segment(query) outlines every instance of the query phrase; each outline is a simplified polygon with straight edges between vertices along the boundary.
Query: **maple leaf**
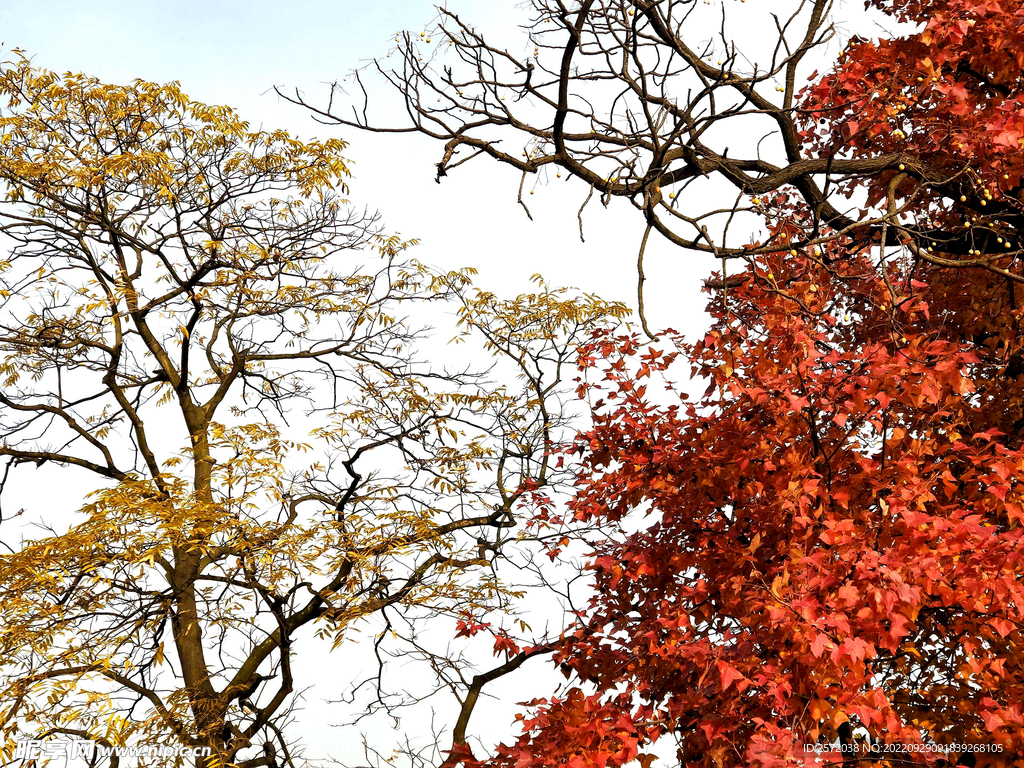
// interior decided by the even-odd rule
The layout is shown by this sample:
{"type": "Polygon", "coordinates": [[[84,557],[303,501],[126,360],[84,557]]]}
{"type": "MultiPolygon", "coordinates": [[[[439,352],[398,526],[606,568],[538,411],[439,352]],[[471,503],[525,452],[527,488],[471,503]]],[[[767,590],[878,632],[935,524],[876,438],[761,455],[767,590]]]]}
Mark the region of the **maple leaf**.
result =
{"type": "Polygon", "coordinates": [[[1007,636],[1016,629],[1016,625],[1012,622],[1002,617],[993,617],[987,623],[994,628],[1002,638],[1007,636]]]}
{"type": "Polygon", "coordinates": [[[821,656],[824,651],[833,645],[832,641],[823,633],[818,633],[815,636],[811,644],[811,652],[816,658],[821,656]]]}
{"type": "Polygon", "coordinates": [[[743,674],[725,662],[719,661],[717,665],[721,678],[723,691],[727,690],[732,683],[746,679],[743,674]]]}

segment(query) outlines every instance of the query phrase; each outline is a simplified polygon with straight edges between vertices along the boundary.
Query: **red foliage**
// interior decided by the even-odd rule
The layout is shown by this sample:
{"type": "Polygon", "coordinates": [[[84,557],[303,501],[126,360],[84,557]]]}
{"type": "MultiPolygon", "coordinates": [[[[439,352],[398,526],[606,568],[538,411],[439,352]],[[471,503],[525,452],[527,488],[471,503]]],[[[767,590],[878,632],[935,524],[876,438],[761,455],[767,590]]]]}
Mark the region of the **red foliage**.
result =
{"type": "MultiPolygon", "coordinates": [[[[635,339],[598,339],[585,366],[603,371],[604,381],[590,386],[596,424],[577,444],[585,464],[573,510],[578,520],[632,521],[641,530],[605,547],[593,560],[598,591],[587,615],[587,627],[568,643],[559,658],[593,687],[593,695],[548,702],[528,725],[530,736],[509,753],[518,765],[622,765],[633,736],[620,724],[628,720],[650,740],[669,730],[679,739],[685,764],[782,766],[802,755],[802,744],[833,739],[846,721],[888,744],[979,743],[1001,747],[1000,760],[1024,750],[1024,674],[1020,650],[1024,618],[1022,477],[1024,452],[1000,427],[1020,416],[1018,383],[990,384],[1001,375],[998,355],[958,338],[958,327],[935,319],[950,314],[950,275],[900,262],[881,269],[866,257],[848,255],[826,268],[821,258],[774,258],[752,268],[750,279],[723,304],[715,302],[716,325],[701,342],[689,345],[670,335],[670,351],[640,354],[635,339]],[[698,403],[669,403],[637,382],[639,372],[665,373],[680,350],[711,385],[698,403]],[[563,723],[575,717],[607,724],[576,735],[563,723]],[[576,764],[551,758],[578,749],[576,764]]],[[[912,761],[925,762],[936,753],[907,752],[912,761]]],[[[969,281],[992,282],[974,271],[969,281]]]]}
{"type": "MultiPolygon", "coordinates": [[[[650,765],[645,746],[660,738],[675,738],[683,765],[780,766],[808,763],[801,745],[864,734],[902,764],[944,764],[936,745],[975,745],[978,765],[1023,765],[1024,743],[1024,527],[1024,354],[1020,338],[1021,290],[1010,277],[1022,272],[1013,257],[1000,262],[1003,276],[980,270],[953,270],[837,238],[820,252],[786,252],[750,260],[742,284],[712,298],[713,326],[703,340],[689,344],[671,331],[647,348],[634,338],[601,336],[582,354],[583,391],[591,402],[595,425],[573,447],[583,461],[572,512],[578,521],[621,525],[621,533],[593,554],[595,596],[556,659],[581,682],[565,696],[535,704],[521,739],[487,764],[521,767],[650,765]],[[679,394],[673,364],[687,362],[709,388],[695,403],[679,394]]],[[[970,190],[973,210],[1002,211],[990,234],[1011,237],[1022,175],[1024,10],[1009,0],[876,0],[873,4],[923,28],[901,39],[853,43],[833,73],[809,90],[805,103],[825,118],[804,136],[820,152],[866,155],[897,150],[970,190]]],[[[963,215],[963,202],[940,190],[917,198],[911,209],[920,222],[963,215]]],[[[795,240],[812,225],[781,197],[772,204],[774,238],[795,240]]],[[[891,172],[865,182],[873,200],[882,199],[895,175],[891,172]]]]}
{"type": "MultiPolygon", "coordinates": [[[[939,194],[922,194],[918,202],[943,224],[942,212],[977,210],[990,204],[1019,210],[1018,196],[1024,176],[1024,28],[1024,9],[1018,0],[871,0],[868,4],[889,12],[899,21],[917,25],[917,33],[881,41],[853,40],[835,71],[808,89],[804,105],[812,121],[803,133],[809,144],[823,155],[865,156],[886,152],[904,153],[915,161],[916,170],[934,181],[941,173],[968,197],[947,208],[939,194]]],[[[875,199],[881,199],[893,173],[880,174],[868,183],[875,199]]],[[[909,179],[903,191],[914,185],[909,179]]]]}

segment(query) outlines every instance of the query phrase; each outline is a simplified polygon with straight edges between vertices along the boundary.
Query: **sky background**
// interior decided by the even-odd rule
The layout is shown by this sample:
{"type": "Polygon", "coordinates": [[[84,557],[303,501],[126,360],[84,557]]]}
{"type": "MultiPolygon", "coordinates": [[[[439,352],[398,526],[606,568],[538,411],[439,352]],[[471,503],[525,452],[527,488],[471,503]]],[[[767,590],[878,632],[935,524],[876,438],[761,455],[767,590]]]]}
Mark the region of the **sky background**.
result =
{"type": "MultiPolygon", "coordinates": [[[[40,68],[86,72],[110,83],[140,78],[161,82],[177,80],[191,97],[206,102],[232,105],[255,127],[287,129],[305,138],[339,136],[350,142],[352,202],[380,210],[386,228],[423,242],[412,255],[426,263],[447,268],[476,267],[480,286],[508,296],[529,289],[529,276],[540,272],[556,285],[569,285],[635,306],[636,254],[642,231],[641,217],[621,203],[606,210],[593,200],[584,213],[586,243],[580,242],[576,213],[588,190],[571,182],[566,188],[540,187],[529,201],[536,221],[530,222],[516,202],[518,175],[493,163],[477,162],[452,172],[442,185],[434,183],[434,165],[440,158],[441,146],[414,135],[379,136],[315,124],[306,111],[280,101],[272,87],[299,88],[314,102],[327,95],[327,84],[389,49],[398,29],[418,31],[430,25],[436,13],[428,0],[269,3],[261,0],[151,2],[0,0],[0,38],[5,56],[20,47],[40,68]]],[[[700,280],[716,266],[709,259],[683,254],[653,239],[646,254],[648,317],[653,328],[671,327],[693,335],[705,326],[700,280]]],[[[298,732],[310,747],[310,756],[330,754],[355,759],[361,750],[350,731],[331,729],[332,711],[316,688],[309,692],[298,732]]],[[[515,50],[527,47],[525,36],[515,27],[525,19],[512,2],[452,2],[447,6],[515,50]]],[[[511,703],[549,692],[549,680],[539,668],[532,676],[518,676],[499,694],[508,706],[477,712],[473,727],[492,725],[499,735],[510,735],[511,703]]],[[[342,658],[313,654],[302,659],[307,683],[330,681],[331,664],[361,664],[359,653],[342,658]]]]}
{"type": "MultiPolygon", "coordinates": [[[[635,259],[643,224],[622,205],[604,209],[593,199],[584,214],[586,243],[581,243],[575,214],[588,190],[572,181],[569,190],[541,187],[530,200],[533,224],[516,202],[518,174],[490,162],[476,162],[455,171],[440,186],[434,182],[434,165],[440,158],[441,146],[427,139],[405,134],[381,136],[316,124],[306,111],[279,100],[272,87],[299,88],[313,101],[326,101],[327,84],[388,50],[398,29],[422,30],[437,17],[430,0],[269,3],[262,0],[159,3],[104,0],[82,3],[16,0],[0,0],[0,37],[5,51],[20,47],[39,66],[58,71],[81,71],[109,82],[128,82],[136,77],[161,82],[177,80],[193,99],[233,106],[254,126],[287,129],[303,137],[340,136],[351,143],[347,155],[353,162],[352,201],[381,211],[386,228],[423,242],[414,255],[427,263],[450,268],[470,265],[479,269],[481,286],[508,294],[528,289],[529,276],[540,271],[554,284],[573,286],[635,305],[635,259]]],[[[645,258],[649,279],[649,316],[652,326],[697,327],[702,319],[698,276],[713,268],[709,260],[675,253],[665,244],[652,241],[645,258]]],[[[516,50],[527,47],[525,37],[517,27],[527,16],[511,2],[451,0],[448,7],[516,50]]]]}

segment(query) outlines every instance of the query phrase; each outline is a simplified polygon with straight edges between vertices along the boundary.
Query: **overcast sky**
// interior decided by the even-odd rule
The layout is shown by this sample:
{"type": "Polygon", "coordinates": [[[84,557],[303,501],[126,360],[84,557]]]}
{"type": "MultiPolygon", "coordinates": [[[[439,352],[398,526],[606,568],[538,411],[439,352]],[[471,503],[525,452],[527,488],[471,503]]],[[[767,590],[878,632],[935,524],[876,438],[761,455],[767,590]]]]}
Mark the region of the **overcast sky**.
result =
{"type": "MultiPolygon", "coordinates": [[[[45,0],[0,0],[0,36],[4,49],[21,48],[42,68],[87,72],[109,82],[125,82],[137,77],[160,82],[177,80],[193,99],[234,106],[255,126],[288,129],[302,136],[340,136],[352,143],[348,155],[353,161],[352,201],[381,210],[387,227],[423,241],[416,257],[442,267],[478,267],[482,286],[494,290],[523,291],[531,274],[539,271],[555,283],[579,288],[635,304],[635,261],[641,226],[639,217],[621,209],[604,210],[593,200],[585,213],[587,244],[580,242],[575,213],[587,191],[585,187],[542,187],[530,201],[536,222],[530,223],[515,201],[518,176],[485,160],[454,172],[439,186],[433,180],[434,165],[440,158],[440,145],[408,135],[381,137],[316,124],[305,111],[282,102],[270,89],[275,85],[301,88],[311,99],[326,92],[326,84],[389,48],[398,29],[420,30],[431,23],[436,13],[430,0],[381,0],[377,2],[294,0],[285,4],[254,0],[183,1],[168,3],[108,0],[74,3],[45,0]]],[[[702,322],[698,275],[705,275],[713,266],[705,259],[683,256],[661,243],[652,243],[646,257],[651,325],[697,330],[702,322]]],[[[525,18],[515,2],[451,0],[448,7],[510,46],[526,48],[525,38],[516,27],[525,18]]]]}

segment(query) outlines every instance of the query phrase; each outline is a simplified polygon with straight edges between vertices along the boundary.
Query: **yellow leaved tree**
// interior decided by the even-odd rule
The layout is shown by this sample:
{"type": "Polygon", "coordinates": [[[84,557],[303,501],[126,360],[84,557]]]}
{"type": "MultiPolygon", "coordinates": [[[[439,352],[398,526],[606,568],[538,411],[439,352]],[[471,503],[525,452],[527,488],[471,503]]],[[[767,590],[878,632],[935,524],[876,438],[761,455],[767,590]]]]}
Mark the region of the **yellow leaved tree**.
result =
{"type": "MultiPolygon", "coordinates": [[[[382,234],[375,217],[348,205],[343,141],[301,141],[281,131],[253,130],[230,109],[193,102],[174,84],[109,85],[79,74],[56,75],[17,57],[0,68],[0,185],[0,235],[6,255],[0,267],[0,455],[5,461],[2,490],[9,499],[48,466],[94,479],[91,497],[62,514],[49,533],[14,544],[0,559],[0,715],[5,763],[14,761],[19,738],[76,737],[107,747],[143,743],[201,748],[197,757],[151,758],[150,765],[295,765],[285,727],[296,691],[294,668],[303,644],[325,635],[342,657],[352,635],[386,610],[451,617],[501,609],[512,597],[493,560],[524,535],[516,512],[523,493],[558,480],[548,452],[566,425],[560,381],[580,339],[623,314],[623,307],[544,288],[509,302],[471,288],[469,272],[435,272],[405,255],[410,243],[382,234]],[[445,307],[480,349],[474,367],[449,370],[423,362],[424,330],[414,321],[429,305],[445,307]]],[[[479,690],[461,700],[459,742],[479,690]]]]}

